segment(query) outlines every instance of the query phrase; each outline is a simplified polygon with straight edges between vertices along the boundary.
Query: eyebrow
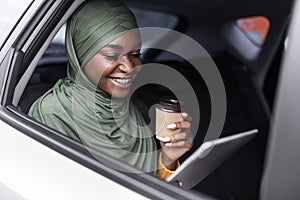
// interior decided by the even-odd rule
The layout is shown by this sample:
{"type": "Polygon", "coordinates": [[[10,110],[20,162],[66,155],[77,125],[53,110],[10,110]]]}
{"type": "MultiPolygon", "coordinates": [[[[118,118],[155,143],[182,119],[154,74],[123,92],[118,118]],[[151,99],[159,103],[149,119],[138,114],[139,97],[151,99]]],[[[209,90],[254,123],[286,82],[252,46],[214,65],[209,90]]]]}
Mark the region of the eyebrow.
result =
{"type": "Polygon", "coordinates": [[[122,50],[124,48],[122,46],[114,44],[109,44],[105,46],[105,48],[108,47],[109,48],[118,49],[122,50]]]}
{"type": "MultiPolygon", "coordinates": [[[[123,47],[121,45],[113,44],[109,44],[104,47],[105,48],[110,48],[114,49],[123,50],[123,47]]],[[[136,45],[137,48],[135,49],[139,49],[141,46],[141,45],[139,42],[137,46],[136,45]]]]}

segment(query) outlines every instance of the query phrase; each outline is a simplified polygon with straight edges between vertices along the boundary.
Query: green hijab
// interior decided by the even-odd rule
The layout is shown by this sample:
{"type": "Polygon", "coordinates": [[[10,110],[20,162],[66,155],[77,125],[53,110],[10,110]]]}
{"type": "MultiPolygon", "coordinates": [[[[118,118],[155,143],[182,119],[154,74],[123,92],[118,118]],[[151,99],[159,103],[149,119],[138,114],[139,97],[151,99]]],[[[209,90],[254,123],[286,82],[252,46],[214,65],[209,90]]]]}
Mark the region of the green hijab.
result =
{"type": "Polygon", "coordinates": [[[87,61],[93,57],[99,50],[126,31],[137,27],[135,19],[133,15],[123,3],[113,0],[96,0],[92,1],[88,1],[81,5],[68,21],[66,32],[66,47],[69,58],[68,73],[67,77],[57,82],[51,90],[37,100],[32,106],[29,112],[29,116],[54,129],[98,151],[104,152],[141,170],[147,172],[155,173],[157,166],[156,144],[151,131],[146,125],[144,119],[134,103],[126,99],[114,99],[91,83],[82,70],[87,61]]]}

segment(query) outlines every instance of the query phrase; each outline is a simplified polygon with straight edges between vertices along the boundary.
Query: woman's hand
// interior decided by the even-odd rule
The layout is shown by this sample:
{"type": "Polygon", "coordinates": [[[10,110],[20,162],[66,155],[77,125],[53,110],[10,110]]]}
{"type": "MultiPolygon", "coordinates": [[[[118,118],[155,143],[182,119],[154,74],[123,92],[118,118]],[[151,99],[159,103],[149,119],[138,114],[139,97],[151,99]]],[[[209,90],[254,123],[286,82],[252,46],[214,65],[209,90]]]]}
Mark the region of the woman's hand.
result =
{"type": "Polygon", "coordinates": [[[187,113],[183,113],[182,115],[183,117],[183,121],[168,125],[168,128],[173,130],[180,129],[180,133],[175,133],[167,138],[163,138],[167,140],[161,141],[160,140],[160,144],[162,148],[162,161],[165,166],[170,170],[174,170],[176,167],[176,161],[184,154],[188,151],[190,150],[193,145],[193,138],[191,132],[191,122],[192,118],[187,113]]]}

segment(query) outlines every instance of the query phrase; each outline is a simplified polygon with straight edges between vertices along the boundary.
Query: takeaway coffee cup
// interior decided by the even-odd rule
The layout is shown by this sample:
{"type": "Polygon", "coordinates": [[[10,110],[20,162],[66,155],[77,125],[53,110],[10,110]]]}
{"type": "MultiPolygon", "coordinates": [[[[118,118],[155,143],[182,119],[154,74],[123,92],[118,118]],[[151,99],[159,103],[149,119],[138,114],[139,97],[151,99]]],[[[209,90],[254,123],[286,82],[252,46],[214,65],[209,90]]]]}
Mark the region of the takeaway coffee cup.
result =
{"type": "Polygon", "coordinates": [[[156,105],[156,127],[155,131],[156,135],[156,138],[162,140],[162,138],[166,137],[175,133],[179,133],[181,131],[178,129],[169,129],[166,127],[170,124],[174,124],[174,123],[183,121],[182,112],[182,102],[172,99],[165,99],[165,100],[158,101],[160,102],[156,105]]]}

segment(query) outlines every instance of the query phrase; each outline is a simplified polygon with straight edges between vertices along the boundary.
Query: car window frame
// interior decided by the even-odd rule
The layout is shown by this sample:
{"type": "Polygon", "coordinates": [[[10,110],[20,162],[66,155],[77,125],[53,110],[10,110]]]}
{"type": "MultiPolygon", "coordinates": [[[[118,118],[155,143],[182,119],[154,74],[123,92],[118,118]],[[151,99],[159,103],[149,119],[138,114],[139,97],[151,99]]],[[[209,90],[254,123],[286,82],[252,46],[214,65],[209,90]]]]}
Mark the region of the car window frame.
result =
{"type": "Polygon", "coordinates": [[[43,1],[45,0],[34,0],[30,5],[24,12],[21,19],[19,19],[10,32],[10,34],[3,43],[4,44],[0,44],[1,48],[0,55],[0,63],[2,62],[6,55],[6,53],[12,46],[17,37],[18,37],[24,28],[28,23],[31,17],[43,4],[43,1]]]}
{"type": "MultiPolygon", "coordinates": [[[[19,8],[13,11],[13,16],[10,16],[10,19],[7,20],[9,20],[13,19],[13,20],[7,23],[1,24],[1,26],[5,26],[3,28],[7,29],[0,33],[2,35],[0,41],[0,51],[4,45],[6,42],[6,41],[14,30],[16,26],[17,26],[19,22],[30,8],[34,2],[33,0],[28,0],[27,2],[23,2],[23,4],[19,3],[18,5],[14,5],[15,8],[19,8]],[[21,7],[18,7],[19,6],[21,7]]],[[[11,5],[16,2],[11,2],[7,5],[11,6],[11,5]]],[[[7,13],[7,10],[6,11],[7,13]]]]}

